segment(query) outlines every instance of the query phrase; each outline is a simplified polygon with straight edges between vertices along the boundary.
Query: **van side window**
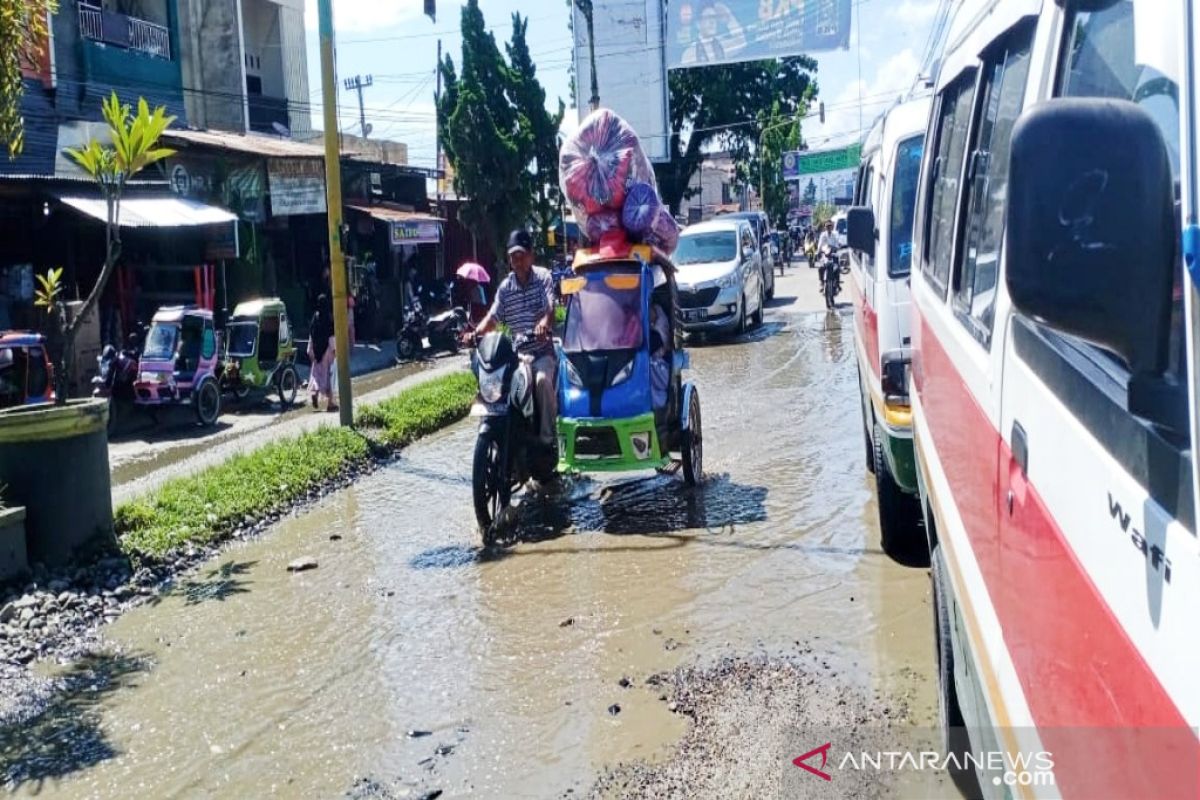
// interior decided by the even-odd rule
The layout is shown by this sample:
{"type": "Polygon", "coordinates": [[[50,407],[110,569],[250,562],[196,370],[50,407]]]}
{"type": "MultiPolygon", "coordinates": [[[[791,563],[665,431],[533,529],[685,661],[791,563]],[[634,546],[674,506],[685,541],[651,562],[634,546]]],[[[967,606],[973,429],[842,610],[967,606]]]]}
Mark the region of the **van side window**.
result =
{"type": "Polygon", "coordinates": [[[888,273],[893,278],[906,276],[910,273],[912,260],[913,230],[917,188],[924,142],[924,133],[899,142],[891,183],[891,200],[889,218],[890,227],[888,273]]]}
{"type": "MultiPolygon", "coordinates": [[[[863,171],[863,177],[861,189],[862,196],[859,205],[874,207],[874,185],[875,177],[873,166],[868,165],[863,171]]],[[[864,253],[860,253],[859,258],[864,269],[869,276],[875,277],[876,270],[875,259],[864,253]]]]}
{"type": "Polygon", "coordinates": [[[1003,234],[1010,146],[1013,127],[1021,113],[1029,67],[1033,28],[1025,24],[985,54],[981,87],[981,111],[974,135],[974,145],[967,168],[968,194],[964,243],[954,281],[953,308],[976,339],[987,347],[990,343],[1003,234]]]}
{"type": "MultiPolygon", "coordinates": [[[[1159,11],[1158,4],[1152,0],[1115,0],[1101,10],[1076,10],[1074,1],[1065,28],[1066,34],[1056,91],[1058,96],[1116,98],[1134,102],[1153,119],[1164,137],[1177,190],[1180,172],[1180,125],[1179,88],[1176,83],[1149,63],[1158,59],[1156,52],[1139,52],[1136,26],[1159,11]]],[[[1170,348],[1171,363],[1179,376],[1186,376],[1182,272],[1181,268],[1176,275],[1170,348]]]]}
{"type": "Polygon", "coordinates": [[[944,294],[950,273],[955,240],[957,210],[959,206],[959,190],[961,182],[975,89],[975,71],[971,70],[960,77],[943,91],[934,130],[936,141],[930,176],[931,191],[926,215],[925,244],[926,277],[933,286],[944,294]]]}

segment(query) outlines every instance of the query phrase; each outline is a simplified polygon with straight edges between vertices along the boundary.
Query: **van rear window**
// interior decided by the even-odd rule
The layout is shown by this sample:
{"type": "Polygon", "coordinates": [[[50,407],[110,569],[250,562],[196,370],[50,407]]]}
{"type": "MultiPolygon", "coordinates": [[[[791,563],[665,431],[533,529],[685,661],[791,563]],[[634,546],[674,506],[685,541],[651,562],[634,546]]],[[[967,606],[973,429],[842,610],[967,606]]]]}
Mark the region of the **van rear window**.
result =
{"type": "Polygon", "coordinates": [[[890,249],[888,265],[889,277],[903,277],[910,273],[912,261],[913,226],[917,187],[924,145],[924,134],[901,141],[898,147],[892,180],[892,192],[889,216],[889,237],[890,249]]]}

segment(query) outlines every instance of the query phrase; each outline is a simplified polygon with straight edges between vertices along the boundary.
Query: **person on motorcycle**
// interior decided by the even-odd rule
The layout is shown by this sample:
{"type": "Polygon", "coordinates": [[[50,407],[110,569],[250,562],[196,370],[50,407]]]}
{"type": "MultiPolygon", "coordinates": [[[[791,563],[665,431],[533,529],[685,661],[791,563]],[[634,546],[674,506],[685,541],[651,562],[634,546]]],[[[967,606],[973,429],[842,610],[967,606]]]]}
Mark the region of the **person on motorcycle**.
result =
{"type": "Polygon", "coordinates": [[[534,265],[532,237],[526,230],[513,230],[508,240],[508,254],[512,271],[498,286],[491,309],[474,331],[467,334],[470,340],[477,340],[502,323],[508,327],[515,339],[529,337],[518,345],[518,352],[521,358],[532,365],[535,376],[535,395],[540,417],[540,440],[545,447],[552,450],[556,446],[557,390],[557,358],[551,336],[554,318],[555,294],[553,277],[548,269],[534,265]]]}
{"type": "Polygon", "coordinates": [[[837,269],[837,258],[838,242],[833,221],[829,219],[824,225],[817,243],[817,253],[821,263],[819,270],[819,283],[818,292],[822,291],[829,269],[837,269]]]}

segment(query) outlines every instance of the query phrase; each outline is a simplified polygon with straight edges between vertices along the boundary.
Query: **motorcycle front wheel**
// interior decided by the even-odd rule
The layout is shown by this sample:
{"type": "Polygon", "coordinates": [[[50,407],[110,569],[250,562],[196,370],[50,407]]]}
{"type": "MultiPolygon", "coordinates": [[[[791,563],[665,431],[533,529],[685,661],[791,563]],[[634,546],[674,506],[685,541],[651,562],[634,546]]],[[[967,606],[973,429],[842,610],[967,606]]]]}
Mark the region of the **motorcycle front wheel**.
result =
{"type": "Polygon", "coordinates": [[[475,447],[472,478],[473,498],[476,519],[481,532],[483,545],[490,548],[495,542],[494,522],[509,504],[510,494],[508,481],[504,473],[502,440],[493,431],[480,431],[475,447]]]}
{"type": "Polygon", "coordinates": [[[400,360],[405,361],[413,360],[416,356],[420,347],[414,337],[402,333],[397,340],[397,355],[400,360]]]}

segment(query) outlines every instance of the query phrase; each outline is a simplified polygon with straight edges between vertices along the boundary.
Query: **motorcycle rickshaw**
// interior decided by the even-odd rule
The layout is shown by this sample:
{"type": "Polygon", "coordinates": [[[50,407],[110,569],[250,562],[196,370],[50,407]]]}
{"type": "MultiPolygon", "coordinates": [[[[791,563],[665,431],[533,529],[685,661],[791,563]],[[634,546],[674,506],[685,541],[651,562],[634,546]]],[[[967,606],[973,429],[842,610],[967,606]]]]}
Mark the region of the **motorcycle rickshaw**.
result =
{"type": "Polygon", "coordinates": [[[139,373],[134,385],[135,403],[153,412],[160,408],[175,405],[192,405],[199,425],[214,426],[220,414],[221,392],[217,371],[219,364],[219,339],[215,326],[212,311],[189,306],[160,307],[154,316],[139,359],[139,373]]]}
{"type": "Polygon", "coordinates": [[[702,481],[703,440],[699,392],[681,376],[689,363],[677,320],[675,268],[665,254],[645,245],[631,245],[626,253],[607,249],[578,251],[571,276],[560,282],[567,309],[559,368],[558,468],[560,472],[612,472],[668,469],[681,461],[684,480],[691,486],[702,481]]]}
{"type": "Polygon", "coordinates": [[[44,335],[28,332],[10,331],[0,333],[0,408],[6,408],[50,402],[55,399],[52,376],[53,371],[47,352],[44,335]]]}
{"type": "Polygon", "coordinates": [[[237,305],[226,327],[225,351],[219,374],[221,389],[244,401],[252,392],[264,396],[273,393],[279,397],[282,409],[286,411],[294,406],[299,386],[299,378],[295,364],[297,352],[284,303],[277,297],[243,302],[237,305]]]}

